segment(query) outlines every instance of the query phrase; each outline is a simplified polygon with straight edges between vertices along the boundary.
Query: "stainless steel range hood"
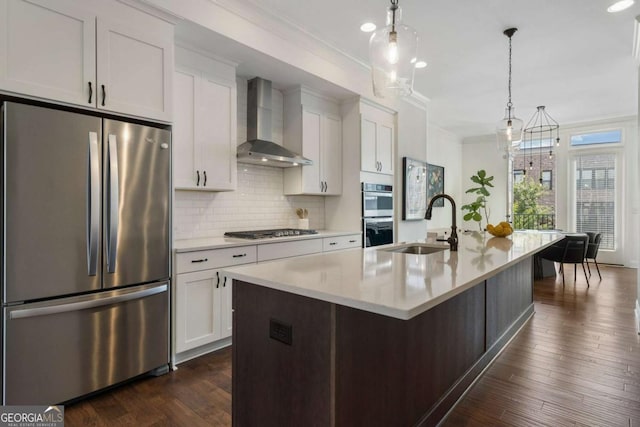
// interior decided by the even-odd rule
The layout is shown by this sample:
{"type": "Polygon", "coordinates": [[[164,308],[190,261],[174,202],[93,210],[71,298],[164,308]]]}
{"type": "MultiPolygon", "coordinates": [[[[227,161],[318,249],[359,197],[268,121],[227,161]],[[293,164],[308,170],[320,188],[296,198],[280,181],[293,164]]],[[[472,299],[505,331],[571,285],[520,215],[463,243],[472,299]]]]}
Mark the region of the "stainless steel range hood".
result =
{"type": "Polygon", "coordinates": [[[272,137],[271,105],[272,99],[271,82],[257,77],[248,81],[247,124],[247,141],[240,145],[237,150],[237,156],[238,162],[244,163],[259,164],[264,166],[285,167],[292,167],[302,165],[311,165],[313,162],[271,141],[272,137]]]}

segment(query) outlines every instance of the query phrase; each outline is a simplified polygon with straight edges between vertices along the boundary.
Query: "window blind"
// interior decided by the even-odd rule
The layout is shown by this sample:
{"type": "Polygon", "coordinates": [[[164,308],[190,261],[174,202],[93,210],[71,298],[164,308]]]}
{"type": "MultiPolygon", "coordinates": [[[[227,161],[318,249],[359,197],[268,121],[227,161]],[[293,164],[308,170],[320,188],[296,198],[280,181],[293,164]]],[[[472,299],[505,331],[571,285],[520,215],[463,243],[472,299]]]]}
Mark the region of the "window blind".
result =
{"type": "Polygon", "coordinates": [[[614,250],[616,242],[615,229],[615,181],[616,155],[611,153],[604,153],[600,154],[593,154],[577,155],[575,159],[576,195],[576,232],[591,232],[602,233],[600,248],[614,250]]]}

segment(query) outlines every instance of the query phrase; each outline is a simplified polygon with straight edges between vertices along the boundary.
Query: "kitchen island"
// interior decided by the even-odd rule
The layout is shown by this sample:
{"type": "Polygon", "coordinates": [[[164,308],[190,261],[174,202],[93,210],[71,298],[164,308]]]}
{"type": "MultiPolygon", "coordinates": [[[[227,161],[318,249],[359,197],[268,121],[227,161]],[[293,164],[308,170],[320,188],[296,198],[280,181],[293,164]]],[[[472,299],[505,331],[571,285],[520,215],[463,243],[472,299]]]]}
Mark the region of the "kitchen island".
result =
{"type": "Polygon", "coordinates": [[[497,238],[477,233],[461,236],[458,251],[442,250],[425,256],[389,251],[400,246],[348,250],[228,269],[224,272],[233,279],[233,425],[316,425],[325,426],[378,425],[385,426],[434,425],[441,419],[473,381],[533,313],[533,254],[563,237],[557,233],[517,232],[508,238],[497,238]]]}

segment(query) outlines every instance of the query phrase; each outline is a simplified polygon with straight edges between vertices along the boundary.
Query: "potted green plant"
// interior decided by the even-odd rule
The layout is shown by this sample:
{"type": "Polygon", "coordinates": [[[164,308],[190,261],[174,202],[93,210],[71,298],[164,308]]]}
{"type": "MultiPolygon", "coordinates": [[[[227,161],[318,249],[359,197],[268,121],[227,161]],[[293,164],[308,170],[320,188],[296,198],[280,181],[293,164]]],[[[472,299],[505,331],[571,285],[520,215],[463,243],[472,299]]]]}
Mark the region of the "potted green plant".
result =
{"type": "Polygon", "coordinates": [[[476,174],[470,177],[471,180],[476,186],[470,188],[465,192],[477,194],[476,200],[461,207],[462,211],[469,211],[462,217],[466,221],[474,221],[478,222],[479,230],[482,231],[484,230],[489,221],[490,210],[487,206],[487,199],[490,195],[488,187],[494,188],[492,182],[495,176],[487,176],[486,171],[484,170],[479,170],[476,174]],[[485,225],[481,224],[484,218],[485,225]]]}

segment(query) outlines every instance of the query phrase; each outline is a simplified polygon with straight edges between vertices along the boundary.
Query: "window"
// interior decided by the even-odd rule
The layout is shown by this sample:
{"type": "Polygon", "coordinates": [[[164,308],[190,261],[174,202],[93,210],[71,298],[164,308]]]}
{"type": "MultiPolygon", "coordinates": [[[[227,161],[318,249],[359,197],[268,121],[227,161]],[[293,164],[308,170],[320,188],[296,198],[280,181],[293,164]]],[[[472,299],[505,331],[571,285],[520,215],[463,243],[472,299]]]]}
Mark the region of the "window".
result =
{"type": "Polygon", "coordinates": [[[583,169],[578,173],[576,173],[577,180],[576,187],[577,189],[590,190],[600,190],[604,189],[611,190],[615,190],[615,169],[612,167],[601,167],[592,169],[590,168],[583,169]]]}
{"type": "Polygon", "coordinates": [[[552,188],[552,171],[550,170],[543,170],[541,174],[541,183],[544,189],[549,190],[553,189],[552,188]]]}
{"type": "Polygon", "coordinates": [[[622,130],[615,130],[611,131],[596,132],[574,135],[572,135],[570,140],[571,146],[580,146],[602,144],[612,144],[621,143],[622,139],[622,130]]]}
{"type": "Polygon", "coordinates": [[[598,154],[592,154],[576,155],[575,160],[576,192],[575,197],[576,232],[602,232],[601,249],[615,250],[616,242],[615,229],[616,193],[615,195],[616,157],[615,153],[602,153],[598,154]]]}
{"type": "Polygon", "coordinates": [[[513,171],[514,183],[515,184],[522,182],[525,176],[525,171],[522,169],[518,169],[513,171]]]}

